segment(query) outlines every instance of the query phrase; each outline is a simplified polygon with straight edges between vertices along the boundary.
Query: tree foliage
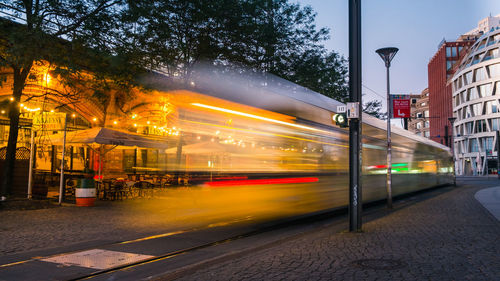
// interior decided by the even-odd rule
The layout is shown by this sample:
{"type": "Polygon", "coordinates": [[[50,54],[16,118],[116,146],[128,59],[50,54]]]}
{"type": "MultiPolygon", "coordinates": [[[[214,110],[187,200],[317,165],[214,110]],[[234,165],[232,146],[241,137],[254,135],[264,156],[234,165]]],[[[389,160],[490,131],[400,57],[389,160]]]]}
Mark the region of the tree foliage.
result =
{"type": "Polygon", "coordinates": [[[116,42],[110,42],[107,36],[113,34],[116,28],[115,16],[120,10],[122,0],[6,0],[0,0],[0,12],[7,17],[0,20],[0,67],[10,68],[13,75],[13,86],[12,95],[14,102],[10,103],[8,110],[10,121],[10,126],[6,157],[6,163],[2,174],[1,189],[1,196],[5,197],[9,192],[12,181],[11,177],[15,159],[19,122],[19,104],[30,75],[36,75],[33,71],[34,66],[43,62],[55,63],[58,75],[73,73],[85,67],[93,71],[101,69],[104,65],[108,69],[113,69],[113,59],[108,58],[117,54],[116,42]],[[89,49],[98,51],[87,53],[89,49]],[[97,64],[91,66],[92,62],[97,64]]]}
{"type": "Polygon", "coordinates": [[[147,70],[160,70],[172,77],[180,77],[187,83],[197,64],[203,62],[226,67],[237,67],[244,66],[255,72],[271,73],[341,101],[347,100],[347,69],[345,59],[334,52],[327,51],[322,44],[329,36],[329,30],[315,26],[315,13],[311,7],[299,5],[288,0],[147,0],[132,1],[120,0],[0,0],[0,11],[6,20],[0,19],[0,66],[12,69],[14,79],[13,94],[15,101],[9,109],[10,125],[6,164],[2,176],[2,195],[6,195],[6,187],[10,185],[19,121],[19,108],[14,105],[20,101],[29,76],[34,75],[33,66],[42,62],[48,62],[54,65],[51,73],[59,77],[68,88],[90,90],[92,98],[97,100],[105,113],[109,104],[123,105],[132,95],[131,86],[135,84],[136,75],[147,70]],[[82,73],[91,72],[91,77],[82,73]]]}
{"type": "Polygon", "coordinates": [[[382,102],[379,100],[371,100],[373,101],[366,102],[363,106],[363,112],[364,112],[377,118],[382,120],[386,120],[387,118],[387,114],[388,113],[380,111],[382,110],[382,102]]]}

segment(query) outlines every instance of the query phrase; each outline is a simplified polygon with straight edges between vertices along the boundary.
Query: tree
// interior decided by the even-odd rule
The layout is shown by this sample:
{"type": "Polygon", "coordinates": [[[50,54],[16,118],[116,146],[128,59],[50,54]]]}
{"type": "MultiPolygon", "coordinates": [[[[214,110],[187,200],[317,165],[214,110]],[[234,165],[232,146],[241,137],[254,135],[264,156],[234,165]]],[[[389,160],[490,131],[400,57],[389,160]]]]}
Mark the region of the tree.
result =
{"type": "Polygon", "coordinates": [[[386,120],[387,118],[387,113],[385,112],[381,112],[382,106],[382,102],[378,100],[367,101],[363,106],[363,112],[364,112],[377,118],[382,120],[386,120]]]}
{"type": "Polygon", "coordinates": [[[294,59],[290,63],[289,67],[281,70],[280,76],[286,79],[336,100],[343,102],[347,101],[349,97],[347,78],[348,72],[345,59],[334,52],[327,52],[323,49],[308,50],[302,54],[297,54],[294,59]]]}
{"type": "Polygon", "coordinates": [[[46,0],[0,0],[0,11],[8,16],[0,21],[0,67],[7,67],[13,70],[13,85],[12,96],[14,100],[9,107],[10,128],[5,163],[1,183],[1,195],[3,200],[10,191],[17,144],[19,117],[19,106],[24,88],[35,64],[45,61],[53,62],[60,66],[65,65],[60,74],[69,73],[81,68],[82,57],[74,54],[90,48],[97,48],[101,53],[112,50],[116,42],[110,43],[105,38],[114,32],[115,22],[115,16],[119,11],[123,0],[60,0],[56,1],[46,0]],[[79,56],[80,60],[74,60],[79,56]]]}

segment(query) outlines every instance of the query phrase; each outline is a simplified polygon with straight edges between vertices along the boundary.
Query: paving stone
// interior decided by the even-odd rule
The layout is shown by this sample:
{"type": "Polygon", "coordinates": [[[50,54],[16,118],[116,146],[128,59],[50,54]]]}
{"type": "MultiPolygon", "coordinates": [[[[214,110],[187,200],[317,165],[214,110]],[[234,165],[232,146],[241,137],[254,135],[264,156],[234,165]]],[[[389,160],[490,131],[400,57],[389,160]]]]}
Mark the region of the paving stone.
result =
{"type": "Polygon", "coordinates": [[[492,182],[471,185],[470,181],[465,184],[436,196],[396,210],[385,216],[363,224],[364,233],[334,233],[328,228],[288,241],[277,246],[249,254],[231,261],[203,268],[189,275],[184,276],[179,280],[209,280],[215,271],[220,280],[233,280],[237,279],[252,280],[477,280],[499,280],[500,272],[500,223],[490,215],[474,198],[474,193],[492,182]],[[400,261],[405,265],[398,268],[388,269],[375,269],[358,266],[353,262],[362,259],[384,259],[400,261]]]}

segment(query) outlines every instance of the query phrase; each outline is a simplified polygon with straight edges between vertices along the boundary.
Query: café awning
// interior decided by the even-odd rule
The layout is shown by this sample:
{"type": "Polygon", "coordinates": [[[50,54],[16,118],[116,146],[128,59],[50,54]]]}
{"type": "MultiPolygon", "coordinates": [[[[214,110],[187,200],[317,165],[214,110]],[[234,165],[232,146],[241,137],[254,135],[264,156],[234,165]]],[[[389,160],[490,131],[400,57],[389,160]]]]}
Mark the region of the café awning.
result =
{"type": "MultiPolygon", "coordinates": [[[[92,144],[92,143],[105,145],[124,146],[134,146],[148,148],[164,149],[167,148],[167,140],[155,139],[125,131],[101,127],[96,127],[90,129],[68,132],[66,135],[66,143],[92,144]]],[[[49,137],[53,145],[63,145],[63,132],[55,135],[49,137]]]]}

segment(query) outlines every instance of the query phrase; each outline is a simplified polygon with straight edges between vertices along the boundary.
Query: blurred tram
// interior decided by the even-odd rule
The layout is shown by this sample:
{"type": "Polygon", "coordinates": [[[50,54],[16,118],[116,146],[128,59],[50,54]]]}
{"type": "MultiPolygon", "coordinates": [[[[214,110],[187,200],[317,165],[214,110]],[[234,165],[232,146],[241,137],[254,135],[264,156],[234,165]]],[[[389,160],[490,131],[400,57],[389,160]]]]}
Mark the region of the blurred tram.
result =
{"type": "MultiPolygon", "coordinates": [[[[194,82],[203,85],[186,90],[166,91],[157,80],[147,82],[158,90],[171,113],[168,122],[179,136],[177,142],[172,142],[166,150],[166,170],[177,173],[182,181],[205,190],[232,190],[234,196],[252,197],[247,194],[269,194],[254,200],[267,200],[269,204],[284,204],[301,212],[310,212],[346,206],[348,202],[348,175],[349,169],[348,150],[348,128],[340,128],[331,120],[338,106],[342,104],[317,93],[277,78],[250,83],[233,77],[229,80],[212,78],[194,82]]],[[[451,153],[447,147],[394,126],[392,132],[392,188],[394,196],[453,182],[453,166],[451,153]]],[[[364,203],[386,198],[385,184],[387,170],[386,161],[386,122],[363,113],[362,183],[364,203]]]]}

